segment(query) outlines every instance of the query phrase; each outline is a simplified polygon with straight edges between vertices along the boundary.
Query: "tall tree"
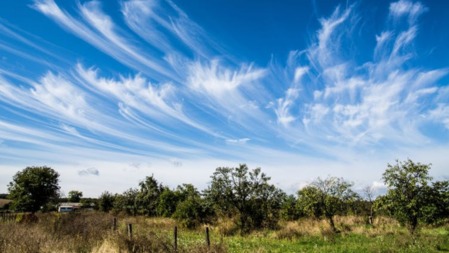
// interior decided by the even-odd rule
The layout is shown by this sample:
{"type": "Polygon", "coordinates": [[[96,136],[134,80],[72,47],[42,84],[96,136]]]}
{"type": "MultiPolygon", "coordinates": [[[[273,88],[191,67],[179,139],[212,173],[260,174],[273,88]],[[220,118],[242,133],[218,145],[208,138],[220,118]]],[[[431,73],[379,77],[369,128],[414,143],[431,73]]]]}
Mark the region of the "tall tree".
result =
{"type": "Polygon", "coordinates": [[[107,191],[104,191],[100,196],[98,200],[98,208],[100,211],[107,212],[111,211],[113,209],[115,200],[115,196],[111,193],[107,191]]]}
{"type": "Polygon", "coordinates": [[[284,198],[281,209],[281,216],[284,220],[291,221],[296,220],[300,218],[301,214],[300,210],[297,207],[297,200],[295,196],[293,195],[289,195],[284,198]]]}
{"type": "Polygon", "coordinates": [[[139,191],[137,195],[137,199],[138,213],[150,216],[157,216],[157,209],[159,202],[159,198],[164,188],[162,185],[158,183],[156,179],[152,176],[147,176],[144,180],[139,183],[139,187],[140,187],[139,191]]]}
{"type": "Polygon", "coordinates": [[[193,185],[189,184],[184,184],[177,187],[176,192],[179,201],[176,207],[176,211],[174,212],[173,217],[181,224],[189,228],[194,228],[201,224],[210,223],[214,214],[212,207],[204,198],[202,198],[200,193],[193,185]]]}
{"type": "Polygon", "coordinates": [[[180,197],[177,191],[174,191],[168,188],[169,187],[164,187],[164,188],[161,193],[158,200],[157,213],[160,216],[167,217],[171,217],[176,210],[176,207],[179,201],[180,201],[180,197]]]}
{"type": "Polygon", "coordinates": [[[416,163],[409,159],[404,162],[397,161],[395,165],[388,164],[388,167],[383,174],[383,179],[388,189],[386,196],[383,199],[383,206],[401,223],[407,226],[412,234],[413,234],[418,226],[420,221],[430,221],[435,219],[439,215],[441,215],[440,211],[444,210],[438,207],[446,206],[447,211],[448,183],[445,181],[432,183],[432,177],[429,176],[430,164],[426,164],[416,163]]]}
{"type": "Polygon", "coordinates": [[[50,167],[43,166],[41,167],[27,167],[21,171],[17,172],[13,178],[13,181],[8,184],[9,197],[13,202],[11,207],[17,211],[26,211],[35,212],[45,207],[49,202],[58,200],[60,187],[59,186],[59,174],[50,167]]]}
{"type": "Polygon", "coordinates": [[[137,202],[139,192],[137,189],[131,188],[121,194],[117,194],[114,199],[113,206],[113,211],[116,212],[123,212],[129,215],[137,215],[138,213],[138,200],[137,202]]]}
{"type": "Polygon", "coordinates": [[[239,219],[238,224],[242,232],[247,232],[253,228],[273,226],[278,220],[284,193],[273,185],[269,183],[270,179],[259,168],[249,171],[247,165],[243,164],[236,168],[221,167],[217,169],[211,177],[212,181],[210,186],[205,192],[208,199],[214,204],[216,212],[222,215],[231,216],[236,215],[239,219]]]}
{"type": "Polygon", "coordinates": [[[427,223],[437,223],[445,219],[449,218],[449,181],[437,181],[432,183],[432,187],[428,195],[428,201],[430,204],[425,208],[424,213],[424,221],[427,223]]]}
{"type": "Polygon", "coordinates": [[[328,221],[333,231],[338,233],[334,220],[334,215],[345,212],[348,206],[348,202],[352,202],[358,198],[357,194],[351,190],[352,184],[346,181],[342,178],[334,177],[329,177],[325,179],[318,178],[309,185],[298,192],[298,204],[304,213],[317,217],[325,217],[328,221]]]}

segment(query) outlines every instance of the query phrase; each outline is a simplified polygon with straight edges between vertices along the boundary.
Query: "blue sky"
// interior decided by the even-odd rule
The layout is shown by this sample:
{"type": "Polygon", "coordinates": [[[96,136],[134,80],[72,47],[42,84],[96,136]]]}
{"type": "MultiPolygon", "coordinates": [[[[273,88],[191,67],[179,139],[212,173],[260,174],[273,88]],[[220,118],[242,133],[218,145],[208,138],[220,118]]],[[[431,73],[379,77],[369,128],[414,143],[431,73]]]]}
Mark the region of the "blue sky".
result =
{"type": "Polygon", "coordinates": [[[351,181],[359,188],[369,185],[382,189],[381,176],[388,163],[409,158],[422,163],[432,163],[432,175],[440,180],[449,178],[449,31],[448,2],[444,1],[259,1],[218,0],[164,1],[82,1],[24,0],[0,2],[0,192],[6,192],[8,183],[17,171],[31,165],[48,165],[60,172],[62,191],[81,190],[87,196],[98,196],[102,191],[121,192],[138,184],[145,176],[153,174],[158,180],[172,187],[182,183],[192,183],[204,189],[216,167],[246,163],[252,168],[261,167],[281,189],[292,193],[317,177],[338,176],[351,181]]]}

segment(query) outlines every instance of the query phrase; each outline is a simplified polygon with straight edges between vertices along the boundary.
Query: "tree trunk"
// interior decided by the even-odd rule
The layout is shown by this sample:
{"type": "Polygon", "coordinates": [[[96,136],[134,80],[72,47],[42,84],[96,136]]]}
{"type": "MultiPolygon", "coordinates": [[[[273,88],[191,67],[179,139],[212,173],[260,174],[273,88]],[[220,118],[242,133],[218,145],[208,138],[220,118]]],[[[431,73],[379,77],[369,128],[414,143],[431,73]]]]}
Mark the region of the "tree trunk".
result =
{"type": "Polygon", "coordinates": [[[337,233],[340,232],[336,229],[335,224],[333,218],[333,216],[328,216],[329,222],[330,225],[332,230],[334,233],[337,233]]]}

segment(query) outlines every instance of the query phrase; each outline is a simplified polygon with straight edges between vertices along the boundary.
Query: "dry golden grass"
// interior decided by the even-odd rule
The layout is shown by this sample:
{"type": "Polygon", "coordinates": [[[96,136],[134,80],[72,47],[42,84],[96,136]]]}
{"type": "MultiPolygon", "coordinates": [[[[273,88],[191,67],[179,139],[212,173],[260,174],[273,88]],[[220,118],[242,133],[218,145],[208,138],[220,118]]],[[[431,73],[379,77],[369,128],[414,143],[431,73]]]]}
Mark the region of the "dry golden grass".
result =
{"type": "MultiPolygon", "coordinates": [[[[0,223],[0,253],[73,253],[116,253],[174,252],[173,239],[173,230],[175,223],[172,219],[136,217],[118,217],[118,228],[114,232],[112,228],[113,216],[102,213],[75,213],[65,214],[54,213],[38,215],[38,221],[32,222],[25,222],[9,221],[0,223]],[[133,224],[133,230],[132,239],[128,236],[126,228],[127,223],[133,224]]],[[[212,244],[210,250],[205,244],[203,239],[201,242],[187,244],[180,240],[177,252],[226,252],[225,247],[219,243],[212,244]]],[[[187,232],[181,236],[187,236],[187,232]]]]}
{"type": "Polygon", "coordinates": [[[239,229],[236,224],[235,220],[230,218],[219,218],[217,222],[217,225],[213,228],[218,231],[220,235],[226,236],[233,235],[237,233],[239,229]]]}
{"type": "Polygon", "coordinates": [[[330,226],[324,220],[308,219],[301,219],[297,221],[284,222],[280,225],[280,229],[274,233],[274,237],[278,239],[294,239],[299,238],[303,236],[316,236],[321,235],[323,231],[330,230],[330,226]]]}
{"type": "MultiPolygon", "coordinates": [[[[335,216],[335,223],[338,230],[342,233],[349,233],[365,235],[371,237],[388,234],[404,233],[405,231],[401,229],[399,223],[394,219],[386,217],[377,217],[375,218],[372,226],[367,224],[365,217],[355,216],[335,216]]],[[[317,236],[330,237],[333,233],[329,224],[326,220],[322,220],[309,218],[305,218],[297,221],[282,222],[280,225],[280,229],[274,233],[274,237],[278,239],[292,239],[299,238],[303,236],[317,236]]]]}

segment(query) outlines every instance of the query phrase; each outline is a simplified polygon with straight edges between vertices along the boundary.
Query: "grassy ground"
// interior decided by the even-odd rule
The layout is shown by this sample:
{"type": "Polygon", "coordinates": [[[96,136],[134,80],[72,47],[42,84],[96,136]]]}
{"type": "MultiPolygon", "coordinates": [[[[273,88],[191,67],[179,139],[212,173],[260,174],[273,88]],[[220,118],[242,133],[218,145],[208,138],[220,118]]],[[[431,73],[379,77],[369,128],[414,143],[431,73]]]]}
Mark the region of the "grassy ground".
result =
{"type": "MultiPolygon", "coordinates": [[[[231,221],[223,221],[217,226],[210,227],[211,245],[210,249],[206,246],[205,233],[205,226],[194,230],[178,228],[178,252],[420,252],[449,252],[449,226],[442,226],[437,228],[425,227],[420,230],[419,234],[413,237],[405,229],[400,227],[394,220],[383,218],[376,219],[374,227],[365,225],[363,218],[353,217],[341,217],[336,219],[338,227],[342,232],[334,235],[325,221],[306,219],[293,222],[285,222],[281,223],[278,230],[271,230],[257,231],[247,236],[229,235],[234,229],[231,221]]],[[[39,220],[31,223],[20,217],[15,221],[0,223],[0,252],[10,253],[23,252],[87,252],[91,253],[140,252],[174,252],[173,228],[177,224],[171,219],[135,217],[118,217],[118,226],[116,231],[112,230],[112,216],[107,214],[95,213],[61,214],[49,214],[39,215],[39,220]],[[126,227],[128,223],[133,224],[133,239],[128,238],[126,227]]]]}

